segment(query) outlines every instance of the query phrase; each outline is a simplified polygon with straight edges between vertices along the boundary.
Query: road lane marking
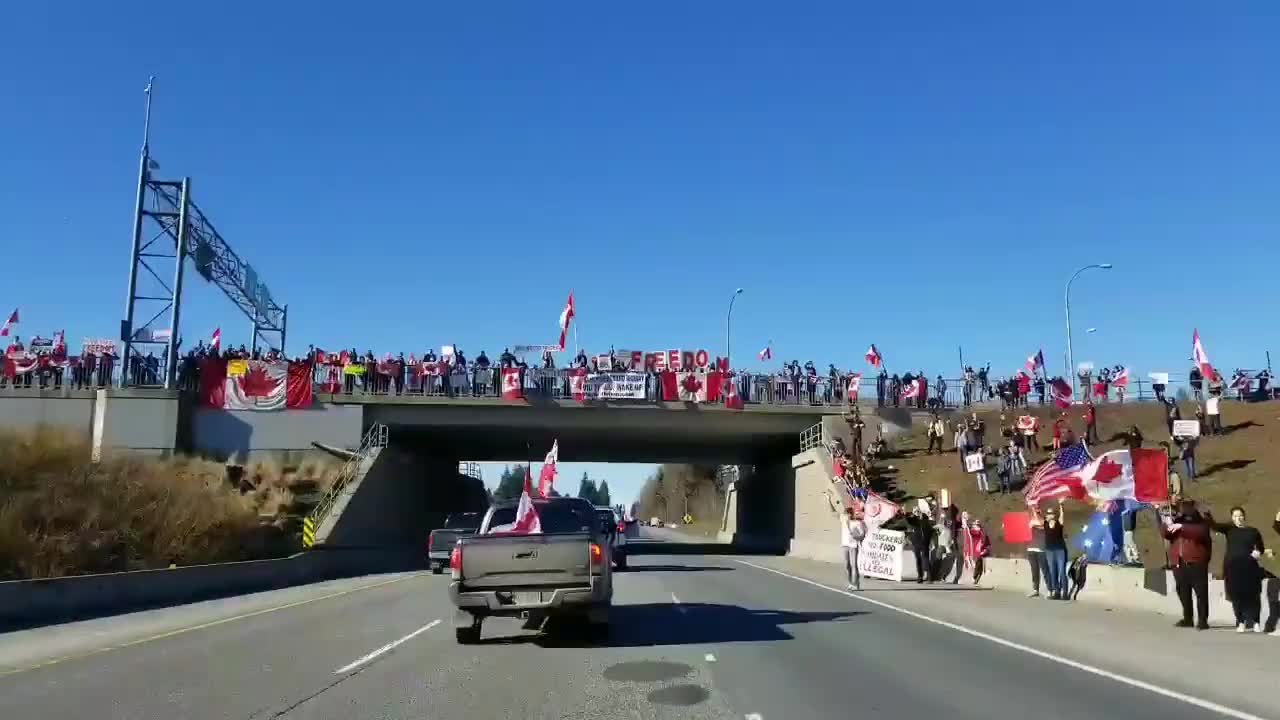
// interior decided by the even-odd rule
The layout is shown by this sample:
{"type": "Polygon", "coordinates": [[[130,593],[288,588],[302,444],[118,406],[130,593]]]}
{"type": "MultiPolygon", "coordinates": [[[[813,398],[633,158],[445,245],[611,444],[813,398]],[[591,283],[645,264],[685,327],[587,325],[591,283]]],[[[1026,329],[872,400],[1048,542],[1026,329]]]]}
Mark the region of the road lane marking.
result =
{"type": "Polygon", "coordinates": [[[716,663],[716,658],[714,654],[709,653],[704,656],[705,661],[709,663],[716,663]]]}
{"type": "Polygon", "coordinates": [[[1002,646],[1054,662],[1058,664],[1111,680],[1239,720],[1267,720],[1259,716],[1137,679],[1114,674],[1108,671],[977,630],[900,607],[889,603],[837,588],[766,566],[743,560],[736,560],[736,562],[832,592],[852,598],[1002,646]]]}
{"type": "Polygon", "coordinates": [[[81,659],[112,651],[126,648],[240,620],[300,606],[392,584],[416,577],[421,577],[421,572],[401,577],[348,589],[316,597],[279,605],[191,626],[179,628],[115,645],[95,649],[81,653],[75,653],[51,659],[29,666],[7,669],[0,669],[0,678],[50,666],[71,660],[81,659]]]}
{"type": "Polygon", "coordinates": [[[403,637],[374,650],[349,664],[335,670],[333,674],[343,674],[363,665],[390,651],[441,623],[441,619],[437,619],[403,637]]]}
{"type": "Polygon", "coordinates": [[[745,715],[745,720],[763,720],[763,716],[758,713],[749,713],[745,715]]]}
{"type": "Polygon", "coordinates": [[[675,606],[675,609],[683,615],[687,614],[687,608],[683,607],[679,598],[672,592],[671,597],[672,601],[675,606]]]}

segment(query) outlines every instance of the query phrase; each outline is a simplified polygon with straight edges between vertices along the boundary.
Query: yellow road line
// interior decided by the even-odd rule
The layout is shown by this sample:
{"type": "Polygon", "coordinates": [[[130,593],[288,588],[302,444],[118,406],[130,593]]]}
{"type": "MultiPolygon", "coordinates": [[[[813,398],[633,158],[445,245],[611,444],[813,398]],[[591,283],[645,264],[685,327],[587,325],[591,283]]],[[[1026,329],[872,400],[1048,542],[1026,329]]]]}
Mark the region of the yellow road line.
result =
{"type": "Polygon", "coordinates": [[[0,669],[0,677],[12,675],[46,667],[72,660],[81,659],[116,650],[130,647],[261,615],[384,586],[420,576],[421,572],[344,590],[320,596],[262,609],[191,626],[179,628],[116,645],[99,648],[89,651],[62,656],[25,667],[10,669],[0,669]]]}

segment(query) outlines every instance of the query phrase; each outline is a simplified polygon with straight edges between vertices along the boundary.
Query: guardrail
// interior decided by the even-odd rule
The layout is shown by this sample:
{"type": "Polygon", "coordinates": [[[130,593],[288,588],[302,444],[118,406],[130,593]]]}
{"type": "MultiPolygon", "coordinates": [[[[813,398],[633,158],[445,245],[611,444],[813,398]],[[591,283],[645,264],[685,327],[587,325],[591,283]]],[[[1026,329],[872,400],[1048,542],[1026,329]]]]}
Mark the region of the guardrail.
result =
{"type": "Polygon", "coordinates": [[[345,462],[333,484],[321,500],[308,515],[307,519],[315,529],[319,530],[323,522],[332,509],[337,499],[347,484],[351,482],[372,449],[386,447],[388,443],[388,429],[385,424],[377,423],[369,428],[356,452],[345,462]]]}
{"type": "Polygon", "coordinates": [[[800,433],[800,451],[803,452],[809,449],[819,448],[823,448],[823,436],[821,422],[808,428],[800,433]]]}

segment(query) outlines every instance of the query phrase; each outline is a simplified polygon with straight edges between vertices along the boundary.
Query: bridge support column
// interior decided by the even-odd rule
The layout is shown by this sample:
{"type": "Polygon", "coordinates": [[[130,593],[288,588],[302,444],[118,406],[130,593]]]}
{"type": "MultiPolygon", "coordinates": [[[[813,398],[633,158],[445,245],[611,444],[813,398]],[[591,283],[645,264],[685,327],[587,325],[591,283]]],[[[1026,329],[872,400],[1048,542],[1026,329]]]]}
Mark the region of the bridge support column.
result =
{"type": "Polygon", "coordinates": [[[773,461],[751,466],[742,466],[739,478],[726,498],[725,516],[719,539],[753,551],[782,553],[786,550],[793,526],[792,498],[794,477],[790,461],[773,461]]]}

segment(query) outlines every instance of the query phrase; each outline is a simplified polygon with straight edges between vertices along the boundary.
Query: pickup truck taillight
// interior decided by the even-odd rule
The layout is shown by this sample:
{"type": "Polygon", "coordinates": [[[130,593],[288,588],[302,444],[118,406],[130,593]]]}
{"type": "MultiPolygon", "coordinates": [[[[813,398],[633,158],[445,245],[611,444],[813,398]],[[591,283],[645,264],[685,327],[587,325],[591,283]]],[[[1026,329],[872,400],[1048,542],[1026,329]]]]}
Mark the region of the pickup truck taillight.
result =
{"type": "Polygon", "coordinates": [[[450,552],[449,565],[452,579],[457,580],[461,578],[462,560],[462,545],[456,545],[450,552]]]}
{"type": "Polygon", "coordinates": [[[434,544],[434,540],[435,530],[431,530],[429,534],[428,541],[428,548],[430,549],[434,544]]]}
{"type": "Polygon", "coordinates": [[[626,525],[625,521],[618,521],[617,528],[618,532],[625,533],[626,529],[626,525]]]}
{"type": "Polygon", "coordinates": [[[603,564],[603,554],[602,547],[598,543],[592,542],[589,547],[590,561],[593,568],[597,568],[603,564]]]}

